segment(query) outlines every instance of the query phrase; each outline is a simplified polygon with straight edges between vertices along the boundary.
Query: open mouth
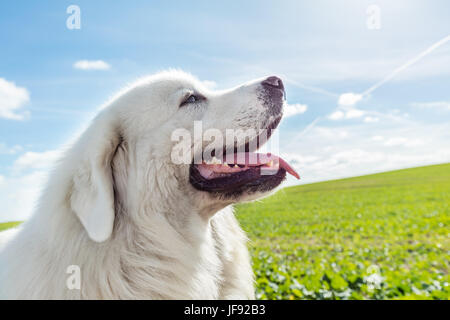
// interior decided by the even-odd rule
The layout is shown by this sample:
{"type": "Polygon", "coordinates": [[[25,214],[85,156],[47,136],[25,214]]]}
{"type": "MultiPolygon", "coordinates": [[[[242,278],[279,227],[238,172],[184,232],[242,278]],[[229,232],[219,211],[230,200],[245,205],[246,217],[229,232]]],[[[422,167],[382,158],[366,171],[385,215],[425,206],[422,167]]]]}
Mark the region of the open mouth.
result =
{"type": "MultiPolygon", "coordinates": [[[[224,152],[222,157],[215,156],[207,160],[203,160],[200,164],[191,164],[190,169],[190,182],[196,189],[226,196],[237,196],[243,193],[266,192],[271,190],[279,185],[286,177],[286,172],[299,179],[300,178],[297,172],[284,160],[280,157],[269,153],[259,153],[249,150],[248,142],[243,149],[245,152],[237,152],[238,148],[234,148],[233,152],[224,152]]],[[[279,121],[272,128],[276,127],[279,121]]],[[[261,147],[257,144],[257,148],[261,147]]]]}

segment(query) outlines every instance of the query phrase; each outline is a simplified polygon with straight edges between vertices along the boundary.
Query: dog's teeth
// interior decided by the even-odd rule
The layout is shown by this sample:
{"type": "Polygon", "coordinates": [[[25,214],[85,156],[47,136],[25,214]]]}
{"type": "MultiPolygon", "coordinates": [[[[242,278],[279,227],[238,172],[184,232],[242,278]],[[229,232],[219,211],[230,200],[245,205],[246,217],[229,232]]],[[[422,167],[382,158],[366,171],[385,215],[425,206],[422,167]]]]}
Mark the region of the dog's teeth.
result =
{"type": "Polygon", "coordinates": [[[216,158],[215,155],[212,159],[212,163],[215,164],[222,164],[221,160],[216,158]]]}

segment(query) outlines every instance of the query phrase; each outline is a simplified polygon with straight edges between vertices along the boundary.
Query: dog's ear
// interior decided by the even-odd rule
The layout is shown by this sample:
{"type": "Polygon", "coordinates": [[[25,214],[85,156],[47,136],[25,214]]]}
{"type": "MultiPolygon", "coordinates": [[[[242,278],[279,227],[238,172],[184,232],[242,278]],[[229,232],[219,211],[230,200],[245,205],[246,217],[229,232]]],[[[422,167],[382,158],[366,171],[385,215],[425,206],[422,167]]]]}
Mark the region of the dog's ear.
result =
{"type": "Polygon", "coordinates": [[[103,124],[98,122],[94,122],[95,124],[84,133],[75,149],[78,155],[74,157],[80,160],[73,175],[70,199],[70,205],[72,210],[78,217],[91,239],[97,242],[102,242],[110,238],[113,230],[115,215],[114,186],[114,180],[112,170],[112,161],[115,153],[122,139],[116,127],[110,124],[103,124]]]}

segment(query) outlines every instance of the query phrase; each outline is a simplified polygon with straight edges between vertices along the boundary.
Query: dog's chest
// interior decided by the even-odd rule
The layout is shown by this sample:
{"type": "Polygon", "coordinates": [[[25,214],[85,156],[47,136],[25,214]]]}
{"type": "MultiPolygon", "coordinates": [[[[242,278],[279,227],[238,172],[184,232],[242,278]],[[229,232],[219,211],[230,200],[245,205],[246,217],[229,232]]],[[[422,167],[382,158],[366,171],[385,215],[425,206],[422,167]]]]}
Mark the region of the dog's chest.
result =
{"type": "Polygon", "coordinates": [[[223,273],[223,263],[220,255],[219,244],[210,232],[206,232],[201,237],[187,238],[185,242],[167,243],[163,254],[160,250],[158,255],[153,251],[145,253],[145,270],[134,269],[129,271],[127,276],[133,279],[133,283],[137,286],[145,290],[139,294],[151,299],[155,298],[170,299],[218,299],[220,296],[220,291],[223,281],[222,277],[223,273]],[[144,280],[148,283],[142,287],[142,277],[138,276],[145,272],[151,276],[144,280]],[[145,288],[153,288],[146,292],[145,288]],[[134,279],[136,275],[138,278],[134,279]]]}
{"type": "Polygon", "coordinates": [[[189,267],[192,271],[190,275],[192,280],[188,289],[187,292],[191,292],[191,298],[196,299],[218,299],[222,278],[223,265],[218,253],[216,239],[215,239],[210,235],[203,239],[202,243],[192,250],[192,263],[189,267]]]}

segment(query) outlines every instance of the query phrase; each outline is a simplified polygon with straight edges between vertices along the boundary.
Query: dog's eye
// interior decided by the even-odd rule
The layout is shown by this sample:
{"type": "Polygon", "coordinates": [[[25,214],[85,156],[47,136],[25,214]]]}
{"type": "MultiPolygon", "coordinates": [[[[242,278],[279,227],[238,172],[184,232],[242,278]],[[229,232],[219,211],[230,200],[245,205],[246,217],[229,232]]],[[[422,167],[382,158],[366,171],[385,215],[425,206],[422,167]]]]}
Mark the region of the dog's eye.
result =
{"type": "Polygon", "coordinates": [[[194,94],[190,94],[181,104],[180,107],[185,106],[185,105],[195,103],[203,99],[200,97],[194,94]]]}
{"type": "Polygon", "coordinates": [[[199,100],[197,96],[193,95],[190,95],[186,101],[184,102],[189,103],[193,103],[198,101],[199,100]]]}

